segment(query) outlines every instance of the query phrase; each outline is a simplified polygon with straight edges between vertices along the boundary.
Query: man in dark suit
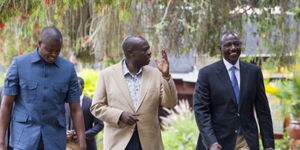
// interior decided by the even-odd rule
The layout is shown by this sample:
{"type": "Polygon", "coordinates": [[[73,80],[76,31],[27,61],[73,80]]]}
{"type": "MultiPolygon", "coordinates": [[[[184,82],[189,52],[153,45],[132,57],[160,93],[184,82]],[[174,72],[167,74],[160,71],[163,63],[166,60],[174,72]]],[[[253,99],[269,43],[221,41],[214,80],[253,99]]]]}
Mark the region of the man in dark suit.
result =
{"type": "MultiPolygon", "coordinates": [[[[84,80],[80,77],[78,77],[79,89],[80,95],[80,105],[82,109],[84,118],[85,128],[86,142],[87,146],[87,150],[97,150],[97,147],[95,138],[96,134],[97,134],[102,130],[104,126],[102,121],[97,119],[91,114],[90,109],[92,101],[91,99],[83,94],[84,84],[84,80]]],[[[66,109],[66,114],[67,130],[67,135],[70,138],[76,139],[76,134],[73,129],[72,124],[72,122],[68,105],[65,105],[66,109]]]]}
{"type": "Polygon", "coordinates": [[[251,64],[240,61],[239,58],[241,51],[241,41],[239,35],[233,31],[228,31],[223,34],[221,38],[221,51],[223,59],[204,68],[199,71],[198,78],[194,95],[194,109],[197,123],[200,133],[197,146],[197,150],[202,150],[206,149],[213,150],[259,150],[258,133],[258,128],[255,119],[254,112],[256,112],[264,149],[267,150],[274,150],[274,140],[272,123],[270,111],[267,98],[265,92],[262,73],[259,67],[251,64]]]}

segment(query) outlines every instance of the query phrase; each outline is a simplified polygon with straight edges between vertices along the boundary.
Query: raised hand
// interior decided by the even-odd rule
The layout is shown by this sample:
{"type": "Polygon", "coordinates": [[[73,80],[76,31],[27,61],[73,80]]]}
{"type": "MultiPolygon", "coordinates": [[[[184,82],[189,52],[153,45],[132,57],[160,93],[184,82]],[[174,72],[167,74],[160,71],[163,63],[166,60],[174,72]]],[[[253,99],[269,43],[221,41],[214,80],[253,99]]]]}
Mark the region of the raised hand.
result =
{"type": "Polygon", "coordinates": [[[159,60],[155,60],[157,66],[159,70],[163,75],[164,77],[168,77],[170,76],[169,71],[169,64],[167,55],[165,50],[164,48],[161,52],[162,58],[159,60]]]}
{"type": "Polygon", "coordinates": [[[126,124],[131,125],[135,124],[138,120],[137,117],[140,115],[138,114],[134,114],[129,112],[125,112],[125,111],[121,114],[120,118],[120,122],[121,121],[126,124]]]}

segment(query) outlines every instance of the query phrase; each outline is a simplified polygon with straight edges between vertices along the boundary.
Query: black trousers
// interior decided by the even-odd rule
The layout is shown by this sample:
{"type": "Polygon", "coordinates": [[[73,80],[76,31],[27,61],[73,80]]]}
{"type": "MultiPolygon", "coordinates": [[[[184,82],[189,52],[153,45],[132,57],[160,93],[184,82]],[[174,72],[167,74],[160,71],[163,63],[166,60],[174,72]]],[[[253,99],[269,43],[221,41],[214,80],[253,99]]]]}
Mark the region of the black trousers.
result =
{"type": "Polygon", "coordinates": [[[138,133],[137,127],[135,127],[135,130],[128,144],[125,149],[126,150],[142,150],[142,149],[138,133]]]}

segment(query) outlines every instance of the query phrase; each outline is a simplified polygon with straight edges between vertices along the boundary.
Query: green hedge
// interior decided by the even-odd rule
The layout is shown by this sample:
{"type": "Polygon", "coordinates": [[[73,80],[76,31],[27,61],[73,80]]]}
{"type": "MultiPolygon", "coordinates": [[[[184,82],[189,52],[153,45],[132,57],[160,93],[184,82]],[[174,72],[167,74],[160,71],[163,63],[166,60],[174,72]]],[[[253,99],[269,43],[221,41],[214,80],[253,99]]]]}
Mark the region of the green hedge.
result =
{"type": "Polygon", "coordinates": [[[79,71],[78,76],[82,77],[84,79],[85,83],[85,87],[83,93],[91,98],[93,98],[95,89],[98,81],[99,75],[99,71],[98,71],[91,69],[85,69],[87,68],[83,69],[80,73],[79,71]]]}
{"type": "Polygon", "coordinates": [[[199,131],[196,124],[194,115],[187,101],[185,100],[181,100],[178,105],[173,109],[175,110],[167,110],[170,114],[170,115],[166,117],[162,117],[163,125],[162,137],[165,150],[194,150],[196,149],[196,145],[199,133],[199,131]]]}

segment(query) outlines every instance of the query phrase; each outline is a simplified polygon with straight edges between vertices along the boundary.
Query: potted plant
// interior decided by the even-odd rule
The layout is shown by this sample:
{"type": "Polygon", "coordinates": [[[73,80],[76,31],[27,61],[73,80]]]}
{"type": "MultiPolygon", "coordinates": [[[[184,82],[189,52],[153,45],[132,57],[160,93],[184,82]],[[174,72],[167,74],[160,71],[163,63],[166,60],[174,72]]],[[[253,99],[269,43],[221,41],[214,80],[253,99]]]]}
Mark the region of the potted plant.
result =
{"type": "Polygon", "coordinates": [[[293,77],[289,80],[287,80],[276,82],[276,86],[278,90],[274,95],[280,98],[281,100],[281,108],[284,114],[289,114],[291,115],[291,119],[289,129],[290,137],[295,140],[300,139],[300,65],[296,65],[292,68],[294,68],[293,77]]]}

